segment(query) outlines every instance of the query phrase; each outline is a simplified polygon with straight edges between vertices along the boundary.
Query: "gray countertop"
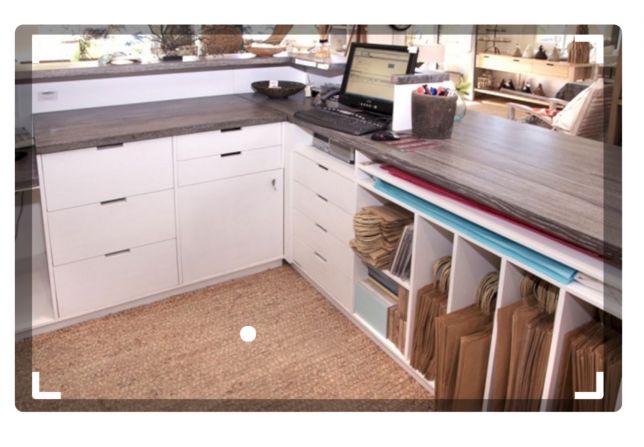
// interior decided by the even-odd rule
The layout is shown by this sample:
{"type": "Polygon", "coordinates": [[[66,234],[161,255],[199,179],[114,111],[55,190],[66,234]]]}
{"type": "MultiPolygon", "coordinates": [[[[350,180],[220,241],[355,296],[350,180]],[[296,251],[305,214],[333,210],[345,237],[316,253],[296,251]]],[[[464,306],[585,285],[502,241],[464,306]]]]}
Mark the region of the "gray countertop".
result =
{"type": "Polygon", "coordinates": [[[391,164],[430,182],[557,236],[562,239],[604,256],[612,264],[621,265],[621,149],[537,127],[470,111],[461,123],[455,123],[452,139],[440,141],[430,149],[416,152],[403,152],[364,136],[354,136],[301,122],[294,116],[296,111],[311,107],[310,100],[299,94],[287,100],[271,100],[256,94],[242,94],[39,114],[34,119],[35,139],[38,153],[45,153],[233,127],[283,121],[287,120],[313,131],[327,135],[339,143],[359,150],[379,161],[391,164]]]}
{"type": "Polygon", "coordinates": [[[100,65],[95,61],[33,64],[16,65],[15,82],[19,84],[26,83],[53,82],[115,77],[152,75],[201,71],[208,71],[270,67],[291,66],[304,71],[327,77],[339,76],[344,73],[345,63],[320,62],[306,56],[296,57],[257,57],[246,59],[224,58],[199,58],[198,60],[139,63],[124,65],[100,65]],[[295,60],[303,60],[316,65],[315,67],[300,64],[295,60]],[[320,65],[326,68],[319,68],[320,65]]]}

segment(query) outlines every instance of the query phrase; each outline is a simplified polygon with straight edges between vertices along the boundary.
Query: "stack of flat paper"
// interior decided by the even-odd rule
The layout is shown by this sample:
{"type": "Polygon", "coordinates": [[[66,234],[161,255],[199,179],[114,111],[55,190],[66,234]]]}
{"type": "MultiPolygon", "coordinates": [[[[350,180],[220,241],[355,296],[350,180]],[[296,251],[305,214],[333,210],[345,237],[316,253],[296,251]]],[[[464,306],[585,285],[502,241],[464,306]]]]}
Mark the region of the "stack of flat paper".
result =
{"type": "Polygon", "coordinates": [[[393,260],[394,255],[405,226],[412,222],[413,216],[409,213],[391,204],[383,206],[363,208],[353,218],[355,237],[351,242],[351,246],[363,259],[367,264],[380,269],[389,269],[393,260]]]}
{"type": "Polygon", "coordinates": [[[566,334],[564,342],[564,360],[559,379],[557,409],[563,411],[614,411],[621,381],[621,348],[622,342],[621,333],[595,320],[566,334]],[[574,392],[579,391],[596,391],[596,372],[604,372],[604,382],[603,399],[591,400],[574,400],[574,392]]]}
{"type": "Polygon", "coordinates": [[[408,298],[409,294],[407,290],[402,287],[399,292],[398,301],[396,305],[392,306],[388,309],[387,332],[387,338],[394,343],[401,353],[404,353],[405,346],[407,313],[408,298]]]}
{"type": "Polygon", "coordinates": [[[557,304],[558,288],[532,274],[526,273],[521,281],[520,290],[521,299],[505,307],[498,309],[496,317],[497,331],[492,381],[490,391],[489,409],[494,410],[521,411],[536,411],[540,409],[552,336],[554,314],[557,304]]]}
{"type": "Polygon", "coordinates": [[[451,257],[447,256],[436,261],[433,267],[433,282],[417,291],[415,321],[412,342],[412,349],[410,361],[411,365],[425,376],[428,380],[434,380],[436,373],[435,338],[435,318],[446,313],[448,292],[448,286],[451,267],[451,257]]]}
{"type": "Polygon", "coordinates": [[[492,327],[492,320],[491,316],[483,314],[478,306],[475,304],[463,309],[436,318],[436,352],[437,360],[436,391],[437,407],[442,410],[481,410],[484,384],[489,352],[489,343],[492,327]],[[466,399],[461,403],[455,399],[466,399]]]}
{"type": "Polygon", "coordinates": [[[495,306],[498,287],[498,272],[490,272],[483,277],[476,292],[475,304],[460,310],[435,318],[436,334],[435,340],[437,361],[436,390],[437,405],[441,410],[480,411],[482,406],[493,323],[493,310],[495,306]]]}
{"type": "Polygon", "coordinates": [[[397,248],[390,268],[391,273],[403,279],[407,279],[410,277],[411,267],[412,250],[413,228],[413,223],[405,226],[397,248]]]}
{"type": "Polygon", "coordinates": [[[513,313],[512,320],[510,357],[505,407],[505,411],[538,411],[540,408],[551,342],[553,325],[553,316],[542,311],[532,302],[525,300],[513,313]]]}

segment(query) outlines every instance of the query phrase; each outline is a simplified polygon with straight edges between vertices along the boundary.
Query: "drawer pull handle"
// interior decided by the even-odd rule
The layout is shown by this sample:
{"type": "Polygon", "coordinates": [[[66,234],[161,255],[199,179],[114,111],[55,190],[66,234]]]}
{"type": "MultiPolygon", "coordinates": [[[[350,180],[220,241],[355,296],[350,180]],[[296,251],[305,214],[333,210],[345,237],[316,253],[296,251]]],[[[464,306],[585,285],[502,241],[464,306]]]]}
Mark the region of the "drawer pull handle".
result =
{"type": "Polygon", "coordinates": [[[326,263],[327,261],[327,259],[316,251],[313,253],[322,261],[326,263]]]}
{"type": "Polygon", "coordinates": [[[271,182],[271,184],[274,190],[277,191],[276,180],[277,179],[272,179],[271,182]]]}
{"type": "Polygon", "coordinates": [[[124,144],[122,143],[113,143],[115,144],[111,144],[99,145],[96,147],[98,151],[99,150],[113,149],[123,147],[124,144]]]}
{"type": "Polygon", "coordinates": [[[326,233],[327,231],[327,229],[320,225],[321,224],[315,223],[315,226],[322,230],[322,231],[326,233]]]}
{"type": "Polygon", "coordinates": [[[555,65],[552,63],[548,63],[545,65],[552,67],[555,65]]]}
{"type": "Polygon", "coordinates": [[[233,127],[229,128],[221,129],[220,132],[223,133],[227,132],[238,131],[242,130],[242,127],[233,127]]]}
{"type": "Polygon", "coordinates": [[[518,59],[513,59],[513,62],[520,62],[520,60],[518,59]]]}
{"type": "Polygon", "coordinates": [[[328,199],[319,194],[316,194],[317,197],[321,200],[325,202],[328,202],[328,199]]]}
{"type": "Polygon", "coordinates": [[[222,158],[232,156],[240,155],[243,153],[240,151],[234,151],[236,152],[232,152],[220,154],[221,159],[222,158]]]}
{"type": "Polygon", "coordinates": [[[100,205],[106,205],[121,202],[126,202],[127,200],[126,196],[121,198],[119,198],[103,201],[100,202],[100,205]]]}
{"type": "Polygon", "coordinates": [[[323,166],[325,165],[319,164],[318,163],[318,167],[326,171],[328,171],[328,167],[323,166]]]}
{"type": "Polygon", "coordinates": [[[128,247],[128,249],[120,250],[108,253],[103,256],[107,257],[110,257],[128,253],[131,251],[128,247]]]}

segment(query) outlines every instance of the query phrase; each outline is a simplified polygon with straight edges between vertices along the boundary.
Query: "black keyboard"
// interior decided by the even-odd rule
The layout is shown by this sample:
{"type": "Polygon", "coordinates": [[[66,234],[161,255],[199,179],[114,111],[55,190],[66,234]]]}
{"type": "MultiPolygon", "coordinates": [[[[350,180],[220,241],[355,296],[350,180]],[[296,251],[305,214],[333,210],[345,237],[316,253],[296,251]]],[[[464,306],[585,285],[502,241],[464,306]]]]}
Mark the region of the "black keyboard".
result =
{"type": "Polygon", "coordinates": [[[380,130],[388,129],[390,122],[389,118],[375,116],[362,112],[353,112],[337,108],[326,108],[316,108],[304,111],[299,111],[295,113],[295,117],[312,124],[336,130],[342,132],[354,135],[362,135],[380,130]]]}

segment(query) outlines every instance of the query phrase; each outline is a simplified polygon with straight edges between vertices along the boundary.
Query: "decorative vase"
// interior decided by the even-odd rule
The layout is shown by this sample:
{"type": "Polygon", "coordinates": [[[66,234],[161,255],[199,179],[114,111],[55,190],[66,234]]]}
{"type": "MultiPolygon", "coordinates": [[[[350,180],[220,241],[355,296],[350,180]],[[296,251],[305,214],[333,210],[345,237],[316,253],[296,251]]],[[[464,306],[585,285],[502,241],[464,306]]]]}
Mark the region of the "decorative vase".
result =
{"type": "Polygon", "coordinates": [[[560,50],[555,46],[553,49],[551,54],[549,58],[550,61],[557,62],[561,60],[560,50]]]}
{"type": "Polygon", "coordinates": [[[517,43],[515,47],[515,48],[512,54],[513,57],[520,57],[522,56],[522,52],[519,45],[517,43]]]}
{"type": "Polygon", "coordinates": [[[543,48],[544,47],[540,45],[538,50],[534,56],[535,59],[540,60],[546,60],[547,58],[547,56],[543,48]]]}
{"type": "Polygon", "coordinates": [[[534,56],[534,50],[532,45],[528,44],[525,49],[522,56],[524,58],[533,58],[534,56]]]}

